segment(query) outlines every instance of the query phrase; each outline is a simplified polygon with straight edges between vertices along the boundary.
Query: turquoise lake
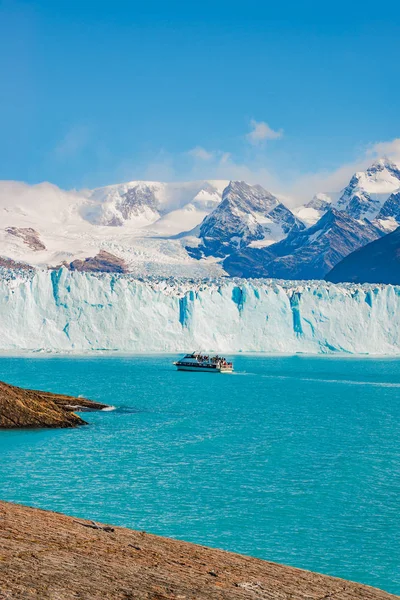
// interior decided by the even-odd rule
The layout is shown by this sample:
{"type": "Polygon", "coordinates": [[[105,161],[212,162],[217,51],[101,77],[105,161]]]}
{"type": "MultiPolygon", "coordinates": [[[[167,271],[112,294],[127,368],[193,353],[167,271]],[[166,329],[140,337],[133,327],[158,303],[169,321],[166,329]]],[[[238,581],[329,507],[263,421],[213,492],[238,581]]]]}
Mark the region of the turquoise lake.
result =
{"type": "Polygon", "coordinates": [[[114,411],[82,414],[91,425],[74,430],[4,431],[0,433],[1,464],[0,469],[1,499],[8,500],[217,547],[369,584],[400,595],[400,443],[400,360],[314,357],[235,356],[235,375],[176,372],[171,363],[177,356],[145,357],[101,357],[0,358],[0,379],[17,385],[84,396],[116,406],[114,411]]]}

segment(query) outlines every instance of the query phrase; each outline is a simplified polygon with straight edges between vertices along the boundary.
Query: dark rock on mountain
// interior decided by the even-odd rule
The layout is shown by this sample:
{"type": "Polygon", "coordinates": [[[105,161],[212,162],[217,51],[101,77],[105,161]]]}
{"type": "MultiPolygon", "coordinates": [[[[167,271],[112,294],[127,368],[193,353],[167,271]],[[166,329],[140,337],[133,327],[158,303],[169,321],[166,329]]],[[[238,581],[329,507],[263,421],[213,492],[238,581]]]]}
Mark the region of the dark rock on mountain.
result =
{"type": "Polygon", "coordinates": [[[144,182],[133,182],[129,183],[97,189],[92,191],[89,201],[81,207],[81,213],[84,219],[92,223],[103,226],[118,227],[123,226],[125,222],[137,217],[147,216],[152,220],[159,218],[157,193],[158,185],[144,182]]]}
{"type": "Polygon", "coordinates": [[[7,227],[5,231],[9,234],[15,237],[22,239],[25,244],[31,249],[35,251],[45,250],[46,248],[42,241],[40,240],[40,236],[38,232],[34,229],[29,227],[27,228],[7,227]]]}
{"type": "Polygon", "coordinates": [[[158,210],[158,202],[155,196],[154,189],[150,186],[143,184],[139,184],[134,187],[130,188],[122,195],[120,200],[117,204],[117,208],[120,212],[124,220],[128,220],[134,216],[139,216],[145,207],[151,209],[155,214],[158,210]]]}
{"type": "Polygon", "coordinates": [[[241,555],[119,527],[112,527],[55,513],[8,503],[0,502],[0,596],[6,600],[270,600],[395,600],[395,596],[375,588],[340,579],[241,555]]]}
{"type": "Polygon", "coordinates": [[[272,194],[266,190],[260,185],[250,185],[242,181],[231,181],[228,186],[224,189],[223,193],[222,200],[230,204],[231,208],[235,207],[240,210],[245,210],[248,212],[268,213],[279,204],[278,199],[272,194]]]}
{"type": "Polygon", "coordinates": [[[400,190],[392,194],[391,194],[382,207],[376,218],[378,220],[382,219],[383,220],[392,218],[400,224],[400,190]]]}
{"type": "Polygon", "coordinates": [[[318,211],[325,212],[330,209],[332,203],[330,198],[325,194],[317,194],[304,206],[307,208],[312,208],[318,211]]]}
{"type": "Polygon", "coordinates": [[[205,255],[225,256],[230,251],[255,240],[261,240],[264,236],[264,230],[254,216],[254,212],[265,214],[278,205],[279,201],[260,186],[251,186],[243,182],[230,182],[223,192],[222,201],[219,205],[210,215],[205,218],[200,227],[200,236],[203,242],[203,251],[205,255]]]}
{"type": "Polygon", "coordinates": [[[341,198],[338,202],[338,208],[344,210],[355,219],[362,219],[369,213],[372,211],[378,211],[380,206],[379,200],[371,198],[371,196],[364,190],[355,191],[352,187],[359,184],[358,179],[356,174],[352,179],[348,187],[341,198]]]}
{"type": "MultiPolygon", "coordinates": [[[[284,234],[288,234],[292,232],[299,232],[305,229],[305,226],[284,204],[280,203],[268,213],[268,217],[275,223],[280,225],[284,234]]],[[[264,225],[264,230],[268,231],[268,225],[264,225]]]]}
{"type": "Polygon", "coordinates": [[[248,248],[241,252],[231,254],[223,263],[224,268],[231,276],[252,277],[269,277],[283,279],[321,279],[344,257],[365,244],[380,237],[383,233],[367,221],[361,223],[343,212],[332,209],[323,215],[315,225],[304,231],[290,233],[286,239],[265,248],[258,249],[248,248]]]}
{"type": "Polygon", "coordinates": [[[86,258],[83,260],[77,259],[69,264],[65,264],[70,270],[74,271],[99,272],[109,272],[124,273],[128,271],[125,261],[108,252],[102,250],[95,256],[86,258]]]}
{"type": "Polygon", "coordinates": [[[339,263],[324,277],[329,281],[336,283],[341,282],[395,284],[400,285],[400,227],[393,232],[377,240],[370,243],[349,255],[339,263]]]}
{"type": "Polygon", "coordinates": [[[21,262],[16,261],[10,258],[2,256],[0,256],[0,267],[1,267],[12,270],[20,270],[29,271],[34,269],[32,266],[27,263],[21,262]]]}
{"type": "Polygon", "coordinates": [[[224,257],[231,252],[245,247],[253,241],[262,240],[269,235],[282,237],[282,235],[294,230],[298,231],[304,229],[304,225],[274,196],[259,185],[252,186],[242,182],[231,181],[223,192],[222,201],[214,211],[204,219],[200,226],[199,236],[202,241],[201,245],[195,248],[187,247],[188,252],[195,258],[212,255],[219,257],[224,257]]]}
{"type": "Polygon", "coordinates": [[[72,411],[102,410],[108,405],[89,401],[87,399],[26,389],[0,382],[0,428],[14,429],[19,428],[68,428],[86,424],[87,423],[72,411]]]}

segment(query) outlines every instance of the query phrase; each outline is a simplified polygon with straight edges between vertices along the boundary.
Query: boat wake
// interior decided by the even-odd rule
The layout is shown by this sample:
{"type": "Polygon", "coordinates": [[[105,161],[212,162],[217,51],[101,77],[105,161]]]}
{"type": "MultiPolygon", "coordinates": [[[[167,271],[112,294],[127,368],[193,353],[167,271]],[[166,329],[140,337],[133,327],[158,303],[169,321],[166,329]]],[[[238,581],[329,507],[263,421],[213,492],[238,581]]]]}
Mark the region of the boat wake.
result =
{"type": "Polygon", "coordinates": [[[384,382],[359,381],[351,380],[333,379],[329,379],[309,378],[292,376],[270,375],[263,375],[262,377],[266,378],[275,379],[286,379],[291,380],[295,379],[299,381],[303,381],[321,383],[329,383],[338,384],[353,385],[370,386],[379,387],[396,388],[400,388],[400,383],[384,382]]]}
{"type": "Polygon", "coordinates": [[[243,372],[233,371],[235,372],[231,372],[230,375],[235,376],[253,376],[257,374],[248,372],[243,372]]]}

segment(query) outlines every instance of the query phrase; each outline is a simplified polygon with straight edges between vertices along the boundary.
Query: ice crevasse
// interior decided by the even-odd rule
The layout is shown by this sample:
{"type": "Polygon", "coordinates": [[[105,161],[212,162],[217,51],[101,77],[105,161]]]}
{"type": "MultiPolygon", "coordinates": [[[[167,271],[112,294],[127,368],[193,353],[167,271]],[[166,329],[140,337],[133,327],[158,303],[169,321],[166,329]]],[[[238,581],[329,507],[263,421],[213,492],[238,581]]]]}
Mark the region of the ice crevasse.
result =
{"type": "Polygon", "coordinates": [[[340,352],[362,354],[398,354],[400,349],[400,287],[376,285],[363,286],[330,284],[323,282],[281,282],[270,280],[248,280],[228,279],[201,281],[187,280],[138,280],[128,275],[78,273],[63,268],[55,271],[3,272],[0,279],[0,351],[32,351],[81,352],[105,350],[131,353],[184,352],[196,350],[221,352],[322,353],[340,352]]]}

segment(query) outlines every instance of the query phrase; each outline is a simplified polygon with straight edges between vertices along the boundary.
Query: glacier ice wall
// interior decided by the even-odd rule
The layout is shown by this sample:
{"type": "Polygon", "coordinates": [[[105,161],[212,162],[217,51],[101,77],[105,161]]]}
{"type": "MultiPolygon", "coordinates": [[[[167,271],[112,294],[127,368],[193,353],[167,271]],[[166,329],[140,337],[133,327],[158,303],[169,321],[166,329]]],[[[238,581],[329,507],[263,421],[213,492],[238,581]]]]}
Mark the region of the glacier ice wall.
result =
{"type": "Polygon", "coordinates": [[[125,275],[77,273],[61,269],[57,271],[38,271],[27,274],[3,273],[0,279],[0,351],[74,351],[115,350],[123,352],[184,352],[196,349],[221,352],[323,353],[336,352],[382,354],[398,354],[400,349],[400,288],[389,286],[362,286],[336,285],[323,282],[295,282],[220,280],[205,282],[168,280],[164,281],[139,281],[125,275]]]}

